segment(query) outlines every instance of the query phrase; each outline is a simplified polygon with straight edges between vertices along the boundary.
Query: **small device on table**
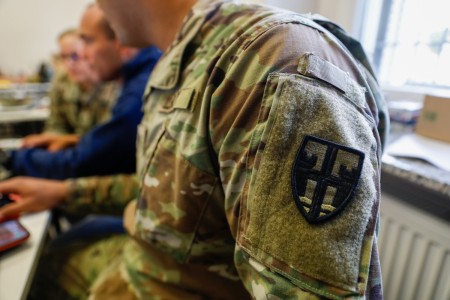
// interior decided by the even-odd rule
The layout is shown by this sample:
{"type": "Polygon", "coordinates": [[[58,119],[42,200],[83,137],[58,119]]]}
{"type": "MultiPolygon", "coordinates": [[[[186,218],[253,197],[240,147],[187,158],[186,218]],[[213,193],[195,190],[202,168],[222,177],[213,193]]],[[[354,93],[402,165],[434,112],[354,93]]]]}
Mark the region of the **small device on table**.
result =
{"type": "MultiPolygon", "coordinates": [[[[30,235],[28,231],[23,227],[17,219],[11,219],[0,222],[0,253],[6,250],[10,249],[19,245],[26,241],[30,235]]],[[[0,207],[7,205],[14,201],[6,195],[0,194],[0,207]]]]}

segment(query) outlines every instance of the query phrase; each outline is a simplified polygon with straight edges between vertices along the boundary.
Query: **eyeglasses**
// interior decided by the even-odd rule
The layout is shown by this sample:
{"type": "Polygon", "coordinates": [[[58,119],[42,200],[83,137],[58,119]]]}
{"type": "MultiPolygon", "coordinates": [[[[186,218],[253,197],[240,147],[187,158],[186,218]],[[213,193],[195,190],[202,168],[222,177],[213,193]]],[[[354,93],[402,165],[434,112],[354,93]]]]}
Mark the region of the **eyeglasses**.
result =
{"type": "Polygon", "coordinates": [[[67,60],[75,62],[79,60],[80,58],[79,54],[75,52],[73,52],[69,54],[60,54],[59,57],[61,60],[65,61],[67,60]]]}

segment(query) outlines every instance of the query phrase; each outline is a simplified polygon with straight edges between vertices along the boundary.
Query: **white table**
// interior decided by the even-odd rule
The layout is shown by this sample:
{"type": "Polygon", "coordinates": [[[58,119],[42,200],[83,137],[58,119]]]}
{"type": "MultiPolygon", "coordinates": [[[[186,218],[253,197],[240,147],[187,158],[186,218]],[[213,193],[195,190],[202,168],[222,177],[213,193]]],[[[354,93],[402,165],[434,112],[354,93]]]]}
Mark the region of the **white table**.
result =
{"type": "Polygon", "coordinates": [[[0,109],[0,123],[13,123],[17,122],[38,121],[43,121],[47,119],[49,114],[49,108],[35,108],[33,109],[8,110],[2,111],[0,109]]]}
{"type": "Polygon", "coordinates": [[[9,138],[7,139],[0,139],[0,149],[7,150],[12,150],[19,149],[22,143],[22,139],[20,138],[9,138]]]}
{"type": "Polygon", "coordinates": [[[50,211],[46,211],[38,213],[32,214],[20,217],[20,222],[30,233],[30,238],[23,244],[17,248],[10,251],[0,256],[0,299],[5,300],[11,300],[26,299],[27,294],[31,284],[36,266],[44,243],[50,221],[50,211]]]}

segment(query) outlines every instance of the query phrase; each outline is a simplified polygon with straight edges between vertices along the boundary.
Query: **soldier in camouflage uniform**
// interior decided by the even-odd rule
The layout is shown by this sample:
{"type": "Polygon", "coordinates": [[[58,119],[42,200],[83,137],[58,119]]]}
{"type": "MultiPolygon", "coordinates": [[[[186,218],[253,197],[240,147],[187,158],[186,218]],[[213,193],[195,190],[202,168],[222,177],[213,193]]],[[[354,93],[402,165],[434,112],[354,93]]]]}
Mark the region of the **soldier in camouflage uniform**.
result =
{"type": "Polygon", "coordinates": [[[97,85],[91,89],[84,91],[74,82],[70,79],[68,75],[63,73],[58,76],[54,82],[49,96],[51,100],[49,117],[46,121],[45,128],[45,132],[61,134],[75,134],[82,136],[98,124],[108,121],[111,116],[111,110],[114,104],[118,94],[119,84],[114,81],[97,85]]]}
{"type": "Polygon", "coordinates": [[[73,29],[69,29],[60,34],[58,41],[60,52],[59,57],[63,64],[54,79],[50,93],[50,113],[45,125],[45,129],[43,134],[26,136],[23,141],[23,147],[29,147],[44,146],[53,151],[59,150],[71,146],[77,142],[79,138],[88,132],[98,124],[108,121],[111,116],[111,111],[117,97],[119,85],[116,81],[101,83],[96,73],[82,56],[81,52],[82,42],[77,31],[73,29]]]}
{"type": "Polygon", "coordinates": [[[104,240],[81,249],[70,259],[59,281],[73,298],[110,299],[382,299],[381,278],[375,230],[377,225],[380,193],[379,181],[382,147],[379,130],[386,128],[384,107],[376,82],[350,43],[340,40],[311,17],[274,9],[228,1],[160,0],[135,0],[131,3],[120,0],[98,0],[123,40],[135,45],[155,44],[166,51],[150,78],[145,97],[145,114],[139,129],[138,146],[138,174],[140,181],[140,196],[125,210],[125,222],[130,236],[104,240]]]}
{"type": "Polygon", "coordinates": [[[51,112],[49,118],[46,123],[45,131],[54,133],[67,134],[73,133],[81,136],[85,134],[97,124],[104,122],[110,119],[111,115],[111,110],[117,97],[118,87],[118,83],[113,81],[109,83],[101,83],[98,75],[83,56],[82,51],[82,41],[77,30],[68,30],[60,35],[58,39],[60,51],[60,59],[63,61],[66,72],[62,71],[56,78],[50,93],[51,104],[50,108],[51,112]]]}

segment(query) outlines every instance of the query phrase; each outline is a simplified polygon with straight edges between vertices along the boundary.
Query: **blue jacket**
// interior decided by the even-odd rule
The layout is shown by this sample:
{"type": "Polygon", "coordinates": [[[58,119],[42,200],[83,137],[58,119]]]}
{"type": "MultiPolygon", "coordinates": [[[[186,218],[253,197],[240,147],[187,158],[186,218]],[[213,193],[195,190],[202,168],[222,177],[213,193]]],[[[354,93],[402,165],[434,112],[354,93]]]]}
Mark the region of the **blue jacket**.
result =
{"type": "Polygon", "coordinates": [[[146,84],[152,70],[162,53],[156,48],[150,47],[140,51],[137,56],[123,66],[122,71],[123,84],[121,92],[113,109],[111,119],[106,123],[97,126],[82,137],[75,147],[53,153],[41,148],[23,149],[12,152],[9,167],[13,175],[23,175],[55,179],[62,179],[93,175],[103,175],[121,173],[134,173],[136,168],[136,145],[137,127],[143,115],[142,108],[142,99],[146,84]]]}

